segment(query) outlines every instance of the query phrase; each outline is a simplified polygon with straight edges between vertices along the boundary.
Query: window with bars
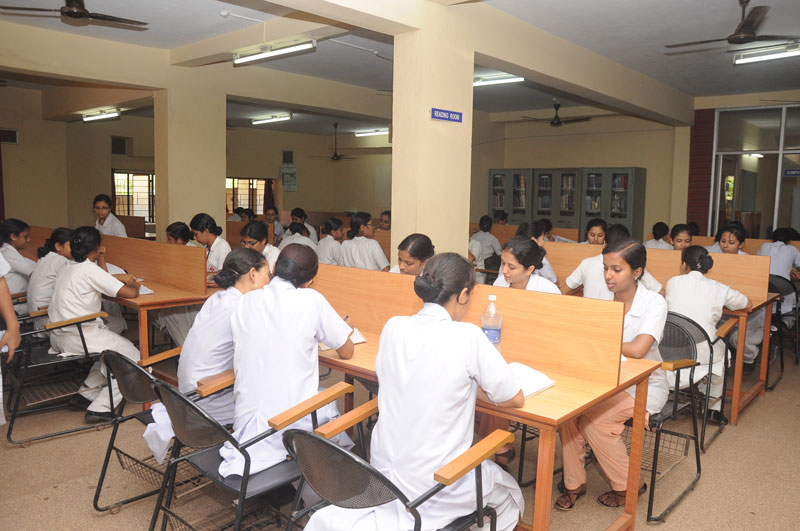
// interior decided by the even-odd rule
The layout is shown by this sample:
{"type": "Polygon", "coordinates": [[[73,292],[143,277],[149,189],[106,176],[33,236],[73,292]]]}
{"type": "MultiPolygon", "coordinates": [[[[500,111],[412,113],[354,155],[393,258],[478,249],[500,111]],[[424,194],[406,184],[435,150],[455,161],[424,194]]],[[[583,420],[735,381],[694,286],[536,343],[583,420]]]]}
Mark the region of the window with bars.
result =
{"type": "Polygon", "coordinates": [[[113,179],[115,199],[115,211],[117,215],[140,216],[145,218],[146,222],[154,223],[155,201],[155,177],[154,173],[128,171],[122,170],[113,170],[113,179]]]}
{"type": "Polygon", "coordinates": [[[243,178],[232,178],[226,178],[226,212],[232,212],[236,207],[251,208],[257,215],[264,214],[264,208],[265,190],[267,179],[263,179],[255,178],[251,179],[243,178]]]}

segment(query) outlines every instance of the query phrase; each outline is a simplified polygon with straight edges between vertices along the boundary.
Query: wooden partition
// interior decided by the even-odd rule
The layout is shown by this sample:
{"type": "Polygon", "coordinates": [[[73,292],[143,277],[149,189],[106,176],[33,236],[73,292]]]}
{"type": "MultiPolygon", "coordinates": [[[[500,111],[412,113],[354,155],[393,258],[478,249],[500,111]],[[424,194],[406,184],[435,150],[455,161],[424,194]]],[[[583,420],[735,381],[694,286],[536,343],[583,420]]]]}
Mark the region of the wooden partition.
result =
{"type": "Polygon", "coordinates": [[[204,294],[206,290],[206,253],[204,248],[180,245],[172,245],[165,243],[103,235],[102,242],[106,249],[106,260],[143,279],[146,286],[149,282],[163,285],[193,293],[204,294]]]}
{"type": "Polygon", "coordinates": [[[566,279],[584,259],[594,256],[602,252],[603,246],[597,245],[587,245],[571,243],[550,242],[546,242],[544,246],[546,250],[546,256],[552,267],[557,277],[559,286],[563,288],[566,279]]]}
{"type": "Polygon", "coordinates": [[[225,238],[229,244],[232,250],[241,246],[240,242],[241,238],[240,233],[242,229],[247,223],[240,221],[226,221],[225,238]]]}
{"type": "Polygon", "coordinates": [[[145,238],[145,217],[141,216],[130,216],[116,215],[125,227],[128,238],[145,238]]]}
{"type": "Polygon", "coordinates": [[[551,230],[551,234],[555,236],[559,236],[576,242],[580,242],[580,230],[576,228],[561,228],[555,227],[551,230]]]}
{"type": "MultiPolygon", "coordinates": [[[[465,320],[480,326],[480,316],[489,294],[495,294],[503,316],[502,354],[509,361],[519,361],[544,372],[552,377],[581,379],[612,387],[618,385],[619,377],[623,311],[621,303],[478,285],[473,291],[471,307],[465,320]]],[[[321,292],[341,315],[350,315],[354,325],[364,332],[369,341],[376,341],[386,321],[394,315],[413,315],[423,304],[413,291],[414,276],[387,274],[380,272],[326,265],[322,264],[312,287],[321,292]]]]}
{"type": "MultiPolygon", "coordinates": [[[[515,236],[520,225],[505,225],[493,224],[490,231],[499,241],[502,246],[504,244],[515,236]]],[[[557,228],[554,227],[551,232],[552,235],[559,236],[575,241],[579,241],[579,229],[557,228]]],[[[469,223],[469,231],[470,235],[476,233],[479,229],[478,223],[469,223]]]]}
{"type": "Polygon", "coordinates": [[[45,227],[33,226],[30,229],[28,246],[19,253],[33,261],[38,261],[38,256],[37,252],[39,247],[43,246],[45,242],[50,236],[53,229],[45,227]]]}
{"type": "Polygon", "coordinates": [[[375,230],[373,238],[379,243],[385,255],[390,262],[392,261],[392,256],[395,254],[391,246],[391,231],[375,230]]]}

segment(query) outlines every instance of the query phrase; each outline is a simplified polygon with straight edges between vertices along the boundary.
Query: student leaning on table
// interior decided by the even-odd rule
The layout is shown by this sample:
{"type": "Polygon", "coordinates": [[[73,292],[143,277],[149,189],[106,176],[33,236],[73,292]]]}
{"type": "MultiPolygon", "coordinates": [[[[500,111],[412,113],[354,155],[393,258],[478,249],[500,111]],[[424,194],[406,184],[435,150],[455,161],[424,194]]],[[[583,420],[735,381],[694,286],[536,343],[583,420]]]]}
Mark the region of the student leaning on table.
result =
{"type": "MultiPolygon", "coordinates": [[[[556,500],[555,508],[562,510],[571,510],[578,499],[586,493],[586,474],[584,463],[587,443],[591,446],[600,466],[611,485],[611,489],[598,497],[598,502],[608,507],[619,507],[625,504],[629,456],[621,437],[625,422],[633,416],[635,387],[631,387],[624,392],[618,393],[591,408],[577,418],[568,421],[561,427],[562,457],[565,493],[556,500]]],[[[658,347],[663,334],[667,313],[667,305],[663,297],[638,285],[646,264],[646,250],[642,244],[629,239],[609,244],[603,251],[604,275],[608,288],[614,295],[614,300],[623,303],[624,315],[622,353],[624,357],[662,361],[658,347]]],[[[649,376],[645,423],[647,427],[650,414],[660,412],[667,401],[669,391],[666,375],[659,368],[649,376]]],[[[639,493],[645,492],[646,484],[642,483],[639,493]]]]}
{"type": "Polygon", "coordinates": [[[435,253],[435,249],[430,238],[426,235],[418,233],[412,233],[402,240],[398,246],[398,264],[392,267],[388,272],[418,276],[422,271],[427,262],[435,253]]]}
{"type": "MultiPolygon", "coordinates": [[[[525,403],[522,391],[509,366],[476,325],[460,322],[467,314],[475,281],[475,273],[470,263],[456,253],[442,253],[431,258],[414,284],[414,291],[425,303],[417,315],[392,317],[383,328],[375,368],[381,386],[378,401],[380,414],[371,439],[370,463],[388,478],[411,500],[435,486],[434,472],[472,446],[476,397],[503,407],[520,407],[525,403]]],[[[347,509],[330,506],[316,512],[306,526],[306,531],[408,530],[414,527],[414,519],[398,501],[367,509],[347,509]]],[[[473,513],[476,505],[474,470],[434,496],[418,508],[425,531],[442,528],[458,516],[473,513]]],[[[497,510],[497,530],[514,530],[524,506],[520,489],[515,480],[491,461],[482,463],[483,503],[497,510]]]]}

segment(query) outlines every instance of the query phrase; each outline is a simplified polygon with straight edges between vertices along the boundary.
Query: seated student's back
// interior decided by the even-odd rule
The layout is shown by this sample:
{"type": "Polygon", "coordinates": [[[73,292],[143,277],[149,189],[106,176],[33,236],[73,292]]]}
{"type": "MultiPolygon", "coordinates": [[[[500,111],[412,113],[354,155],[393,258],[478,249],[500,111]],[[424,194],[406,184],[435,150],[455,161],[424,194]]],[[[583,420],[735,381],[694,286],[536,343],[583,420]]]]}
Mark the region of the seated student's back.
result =
{"type": "Polygon", "coordinates": [[[357,212],[351,216],[350,228],[347,232],[347,238],[342,244],[342,261],[344,266],[365,269],[383,271],[388,271],[390,264],[378,242],[372,238],[375,230],[371,215],[365,212],[357,212]]]}
{"type": "Polygon", "coordinates": [[[38,251],[39,260],[36,264],[30,278],[28,289],[28,306],[32,312],[48,306],[52,297],[55,281],[58,275],[71,259],[70,242],[73,232],[70,228],[56,228],[38,251]]]}
{"type": "Polygon", "coordinates": [[[669,228],[667,224],[663,222],[658,222],[652,227],[653,238],[644,242],[644,246],[649,249],[651,248],[672,250],[673,246],[663,239],[669,234],[669,228]]]}
{"type": "MultiPolygon", "coordinates": [[[[10,267],[10,271],[5,277],[11,294],[27,291],[29,279],[36,263],[23,255],[19,252],[28,247],[29,241],[30,227],[23,221],[13,218],[8,218],[0,224],[0,241],[2,245],[0,251],[10,267]]],[[[15,310],[20,313],[27,313],[28,305],[23,303],[15,305],[15,310]]]]}

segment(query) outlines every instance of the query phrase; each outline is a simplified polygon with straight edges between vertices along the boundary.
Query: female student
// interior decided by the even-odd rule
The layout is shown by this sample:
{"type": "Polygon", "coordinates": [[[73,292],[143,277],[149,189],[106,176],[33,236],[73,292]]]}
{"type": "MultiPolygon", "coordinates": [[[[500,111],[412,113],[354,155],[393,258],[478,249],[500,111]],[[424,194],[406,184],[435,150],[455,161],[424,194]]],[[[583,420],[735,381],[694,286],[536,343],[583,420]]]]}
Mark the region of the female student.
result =
{"type": "Polygon", "coordinates": [[[672,227],[670,234],[670,239],[675,250],[682,250],[692,245],[692,236],[690,228],[685,224],[677,224],[672,227]]]}
{"type": "Polygon", "coordinates": [[[112,200],[107,194],[99,194],[94,198],[93,205],[94,210],[97,217],[95,228],[102,234],[123,237],[127,237],[125,226],[122,223],[111,210],[112,200]]]}
{"type": "MultiPolygon", "coordinates": [[[[792,229],[788,228],[777,228],[773,233],[773,242],[764,243],[758,251],[759,256],[770,256],[770,274],[780,276],[790,281],[798,277],[794,269],[800,267],[800,250],[790,244],[792,237],[792,229]]],[[[790,313],[790,316],[784,317],[784,323],[791,317],[791,313],[794,309],[796,301],[796,297],[793,293],[784,297],[781,307],[783,314],[790,313]]],[[[791,323],[786,325],[791,327],[791,323]]]]}
{"type": "MultiPolygon", "coordinates": [[[[70,247],[70,241],[73,235],[74,231],[68,228],[55,228],[43,246],[39,248],[37,253],[39,257],[31,274],[28,289],[28,306],[31,311],[36,311],[49,305],[52,297],[55,281],[59,274],[72,258],[70,247]]],[[[47,319],[37,319],[36,324],[39,329],[44,327],[47,319]]]]}
{"type": "MultiPolygon", "coordinates": [[[[483,215],[479,221],[479,231],[471,236],[470,246],[474,245],[474,249],[480,251],[476,254],[473,250],[469,251],[476,256],[475,264],[478,269],[485,269],[485,260],[495,255],[500,255],[502,251],[501,246],[498,239],[490,232],[493,224],[492,218],[487,215],[483,215]]],[[[485,279],[485,273],[477,273],[476,280],[479,283],[484,283],[485,279]]]]}
{"type": "MultiPolygon", "coordinates": [[[[48,310],[48,315],[50,322],[72,319],[101,311],[102,296],[112,297],[133,298],[138,297],[139,285],[134,276],[127,274],[115,278],[95,263],[100,253],[101,235],[95,227],[83,226],[75,230],[70,242],[70,249],[74,261],[67,264],[57,278],[48,310]]],[[[86,390],[73,398],[72,404],[87,409],[86,420],[90,422],[106,421],[112,418],[104,366],[97,360],[83,384],[86,390]]],[[[113,350],[133,360],[139,360],[139,350],[128,340],[110,330],[98,319],[93,322],[81,325],[88,352],[101,352],[106,349],[113,350]]],[[[51,331],[51,345],[59,352],[83,353],[83,345],[77,327],[68,327],[51,331]]],[[[114,381],[113,386],[114,404],[118,404],[122,397],[114,381]]]]}
{"type": "Polygon", "coordinates": [[[318,243],[318,254],[320,263],[332,265],[343,265],[341,254],[341,243],[344,238],[344,225],[341,219],[334,217],[327,220],[321,227],[321,231],[324,236],[318,243]]]}
{"type": "Polygon", "coordinates": [[[435,253],[434,246],[428,236],[420,233],[415,233],[408,236],[402,240],[398,247],[398,264],[391,268],[389,272],[418,276],[422,271],[426,263],[435,253]]]}
{"type": "MultiPolygon", "coordinates": [[[[315,395],[319,387],[318,344],[322,342],[336,350],[341,358],[350,359],[355,349],[349,337],[353,331],[320,293],[310,288],[318,269],[317,254],[307,246],[291,243],[280,254],[272,280],[265,288],[252,291],[242,297],[230,319],[234,348],[233,367],[235,371],[233,436],[240,441],[245,441],[269,429],[268,419],[315,395]]],[[[284,460],[286,456],[281,433],[277,433],[250,448],[251,473],[264,470],[284,460]]],[[[242,455],[227,444],[219,450],[223,460],[219,469],[220,475],[242,474],[244,463],[242,455]]],[[[320,425],[339,415],[334,403],[318,412],[320,425]]],[[[291,428],[312,429],[311,419],[310,415],[292,425],[291,428]]],[[[346,436],[340,441],[353,445],[346,436]]]]}
{"type": "MultiPolygon", "coordinates": [[[[545,232],[545,225],[541,222],[533,221],[532,223],[524,222],[517,228],[516,236],[524,236],[536,242],[538,246],[543,248],[545,242],[548,241],[545,232]]],[[[542,259],[542,267],[535,270],[533,274],[541,276],[555,284],[557,283],[557,277],[548,259],[545,255],[542,259]]]]}
{"type": "Polygon", "coordinates": [[[358,212],[351,216],[350,228],[347,232],[347,239],[342,244],[342,260],[344,266],[381,271],[386,271],[390,270],[390,264],[378,242],[372,238],[375,230],[370,213],[358,212]]]}
{"type": "Polygon", "coordinates": [[[545,252],[544,248],[539,246],[534,240],[521,236],[517,236],[506,243],[503,247],[501,254],[501,273],[493,284],[495,286],[557,294],[561,294],[559,288],[552,282],[539,275],[535,275],[535,271],[542,268],[545,252]]]}
{"type": "MultiPolygon", "coordinates": [[[[213,279],[222,290],[215,293],[205,302],[196,317],[182,348],[177,374],[180,392],[187,393],[195,390],[199,379],[233,369],[234,347],[231,325],[231,316],[243,295],[251,291],[260,289],[269,283],[269,267],[263,254],[253,249],[237,248],[227,255],[222,268],[213,279]]],[[[224,425],[233,423],[234,413],[234,390],[226,390],[206,398],[198,402],[210,415],[224,425]]]]}
{"type": "MultiPolygon", "coordinates": [[[[476,277],[470,263],[456,253],[444,253],[432,257],[414,283],[414,291],[425,304],[416,315],[392,317],[383,328],[375,368],[381,387],[378,397],[380,416],[372,434],[370,460],[372,465],[391,479],[410,500],[418,497],[434,485],[433,473],[472,445],[476,397],[503,407],[521,407],[525,401],[519,385],[505,360],[476,325],[462,322],[469,308],[476,277]]],[[[413,528],[413,519],[397,501],[369,509],[355,510],[329,506],[315,513],[306,527],[307,531],[334,530],[404,530],[413,528]]],[[[481,465],[483,502],[497,510],[497,530],[513,530],[523,509],[522,493],[513,477],[488,460],[481,465]]],[[[425,530],[442,528],[456,517],[473,512],[476,506],[475,471],[471,472],[418,507],[425,530]]]]}
{"type": "MultiPolygon", "coordinates": [[[[21,255],[20,251],[28,247],[30,228],[24,221],[13,218],[8,218],[0,224],[0,241],[2,245],[0,251],[11,268],[5,277],[12,294],[27,291],[29,279],[35,265],[34,261],[21,255]]],[[[28,312],[29,307],[26,302],[14,306],[16,312],[23,314],[28,312]]]]}
{"type": "Polygon", "coordinates": [[[249,223],[256,221],[256,216],[254,211],[250,208],[245,208],[242,212],[240,217],[242,222],[249,223]]]}
{"type": "Polygon", "coordinates": [[[292,222],[302,223],[306,228],[308,232],[308,236],[314,243],[318,243],[318,239],[317,234],[315,228],[310,224],[306,222],[308,217],[305,211],[301,208],[294,208],[291,212],[291,218],[292,222]]]}
{"type": "MultiPolygon", "coordinates": [[[[721,252],[725,254],[749,254],[742,250],[746,237],[746,232],[744,228],[741,224],[735,224],[731,223],[722,228],[719,239],[716,244],[719,248],[716,252],[721,252]]],[[[708,249],[710,253],[716,251],[708,249]]]]}
{"type": "Polygon", "coordinates": [[[274,207],[268,207],[265,212],[265,216],[267,224],[272,223],[274,227],[274,232],[276,239],[275,243],[277,245],[284,232],[284,228],[278,220],[278,210],[274,207]]]}
{"type": "Polygon", "coordinates": [[[669,226],[663,222],[658,222],[652,226],[652,230],[653,238],[644,242],[645,248],[651,248],[671,250],[674,249],[672,245],[663,239],[669,234],[669,226]]]}
{"type": "Polygon", "coordinates": [[[278,248],[268,243],[268,229],[265,223],[258,221],[253,221],[244,226],[240,232],[242,246],[253,249],[263,255],[266,259],[268,263],[270,272],[274,271],[274,267],[280,253],[278,248]]]}
{"type": "MultiPolygon", "coordinates": [[[[745,309],[749,302],[746,296],[722,283],[704,276],[713,266],[713,260],[706,249],[700,246],[689,246],[682,251],[681,274],[670,279],[666,287],[666,298],[669,311],[683,315],[693,320],[701,326],[713,341],[715,337],[717,325],[722,315],[723,307],[733,310],[745,309]]],[[[705,341],[697,344],[697,361],[701,364],[694,370],[694,382],[699,381],[710,374],[711,381],[710,396],[715,399],[721,398],[722,392],[725,347],[721,341],[714,344],[713,365],[709,367],[710,359],[708,345],[705,341]]],[[[718,423],[725,421],[720,412],[722,402],[718,400],[711,406],[711,420],[718,423]]],[[[667,373],[670,385],[674,385],[674,375],[667,373]]]]}
{"type": "Polygon", "coordinates": [[[278,247],[281,251],[287,246],[293,243],[304,245],[309,247],[316,252],[318,248],[317,243],[312,240],[309,236],[308,228],[304,225],[298,222],[292,222],[289,227],[288,233],[282,239],[278,247]]]}
{"type": "Polygon", "coordinates": [[[226,240],[220,237],[223,228],[217,226],[214,219],[210,215],[203,213],[199,213],[193,217],[190,223],[190,227],[193,234],[198,243],[205,246],[207,250],[207,272],[212,273],[218,271],[222,268],[225,257],[231,252],[230,246],[226,240]]]}
{"type": "Polygon", "coordinates": [[[174,244],[199,247],[200,245],[195,242],[191,228],[183,222],[179,221],[170,224],[166,229],[167,243],[174,244]]]}
{"type": "Polygon", "coordinates": [[[594,218],[587,222],[584,240],[581,244],[605,245],[605,237],[607,229],[607,223],[600,218],[594,218]]]}
{"type": "MultiPolygon", "coordinates": [[[[588,410],[579,417],[566,422],[561,429],[565,494],[557,499],[555,507],[561,510],[571,510],[578,499],[586,493],[586,474],[584,463],[586,442],[591,446],[600,466],[611,485],[611,489],[598,497],[598,502],[608,507],[619,507],[625,504],[629,458],[621,435],[626,421],[632,417],[634,408],[635,386],[612,396],[588,410]]],[[[614,300],[623,303],[624,314],[622,355],[629,358],[662,361],[658,347],[667,317],[667,304],[662,296],[638,285],[646,264],[646,250],[643,245],[627,238],[607,245],[603,251],[605,278],[608,288],[614,293],[614,300]]],[[[658,369],[649,376],[645,425],[649,422],[649,415],[660,412],[665,404],[669,393],[667,378],[662,370],[658,369]]],[[[644,492],[646,485],[642,484],[640,494],[644,492]]]]}

